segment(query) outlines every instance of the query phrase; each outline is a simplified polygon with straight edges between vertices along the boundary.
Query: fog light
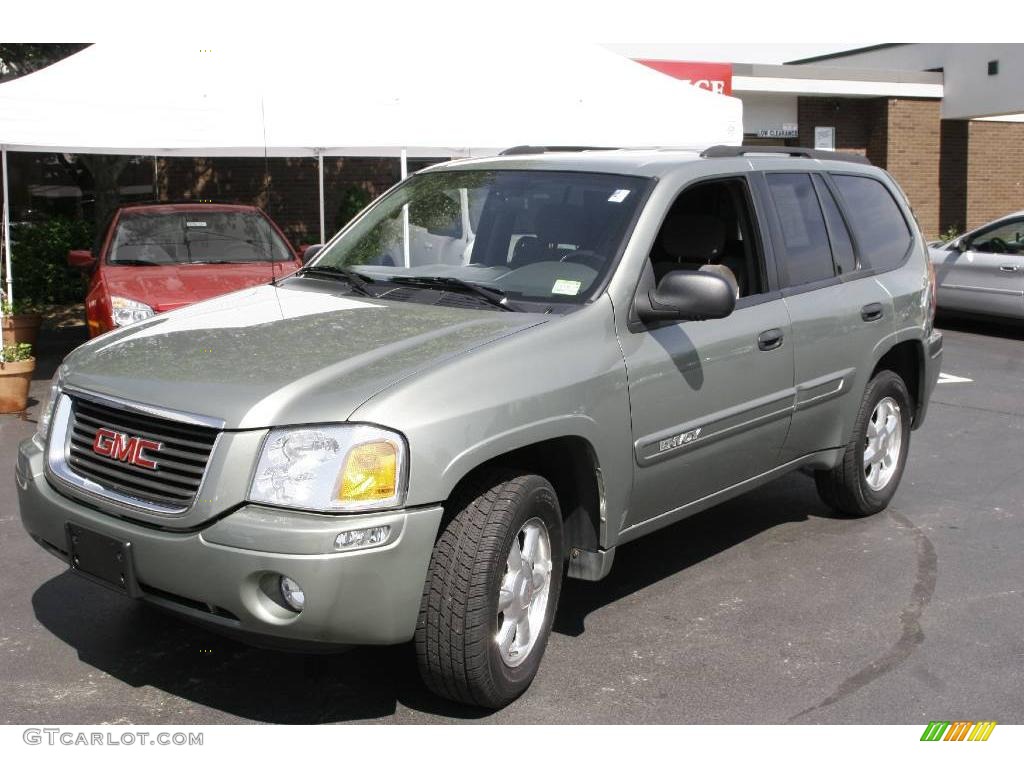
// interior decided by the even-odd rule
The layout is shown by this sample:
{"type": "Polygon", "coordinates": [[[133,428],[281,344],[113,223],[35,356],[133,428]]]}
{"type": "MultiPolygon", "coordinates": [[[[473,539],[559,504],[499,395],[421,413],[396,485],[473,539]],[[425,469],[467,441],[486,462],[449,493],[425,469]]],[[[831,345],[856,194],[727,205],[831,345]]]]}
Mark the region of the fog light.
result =
{"type": "Polygon", "coordinates": [[[279,582],[279,587],[281,595],[287,605],[296,612],[302,611],[304,607],[304,593],[300,585],[294,580],[286,576],[281,576],[279,582]]]}
{"type": "Polygon", "coordinates": [[[376,546],[384,543],[387,539],[390,532],[390,525],[383,525],[370,528],[352,530],[339,533],[335,541],[335,548],[339,550],[348,550],[376,546]]]}

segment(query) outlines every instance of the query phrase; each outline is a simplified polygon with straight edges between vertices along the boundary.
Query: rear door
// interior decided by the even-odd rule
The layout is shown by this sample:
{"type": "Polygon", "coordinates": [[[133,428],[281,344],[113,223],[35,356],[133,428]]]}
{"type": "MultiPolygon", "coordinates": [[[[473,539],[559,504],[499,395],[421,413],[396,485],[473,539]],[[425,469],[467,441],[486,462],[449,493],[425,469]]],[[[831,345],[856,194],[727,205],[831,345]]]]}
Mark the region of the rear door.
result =
{"type": "MultiPolygon", "coordinates": [[[[884,287],[875,280],[853,234],[847,215],[839,202],[839,192],[826,176],[816,173],[767,172],[760,187],[773,212],[772,229],[784,300],[791,319],[794,351],[796,397],[791,427],[780,459],[782,463],[822,450],[844,445],[852,428],[852,412],[863,393],[875,354],[875,348],[894,326],[892,299],[884,287]]],[[[908,235],[903,255],[909,250],[909,230],[908,235]]]]}
{"type": "Polygon", "coordinates": [[[1024,216],[979,231],[965,240],[963,252],[953,249],[935,252],[942,256],[935,264],[939,295],[939,305],[944,309],[1012,317],[1024,317],[1024,216]]]}

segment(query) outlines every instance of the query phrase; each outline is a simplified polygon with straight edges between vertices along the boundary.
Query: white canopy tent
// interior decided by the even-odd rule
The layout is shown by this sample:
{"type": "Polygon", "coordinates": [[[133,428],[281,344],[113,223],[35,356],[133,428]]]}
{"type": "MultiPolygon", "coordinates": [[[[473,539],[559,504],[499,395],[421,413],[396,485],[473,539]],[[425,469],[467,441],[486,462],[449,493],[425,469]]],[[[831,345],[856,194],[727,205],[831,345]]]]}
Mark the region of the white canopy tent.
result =
{"type": "Polygon", "coordinates": [[[287,57],[266,44],[230,44],[209,49],[185,43],[97,44],[43,70],[0,86],[0,147],[3,157],[3,222],[8,296],[11,292],[6,151],[184,156],[318,157],[320,165],[320,238],[324,237],[323,156],[389,156],[402,158],[403,177],[406,157],[457,157],[490,155],[514,145],[703,148],[716,144],[738,144],[743,134],[740,100],[704,92],[594,45],[543,41],[452,43],[430,37],[389,50],[369,41],[317,46],[287,57]]]}

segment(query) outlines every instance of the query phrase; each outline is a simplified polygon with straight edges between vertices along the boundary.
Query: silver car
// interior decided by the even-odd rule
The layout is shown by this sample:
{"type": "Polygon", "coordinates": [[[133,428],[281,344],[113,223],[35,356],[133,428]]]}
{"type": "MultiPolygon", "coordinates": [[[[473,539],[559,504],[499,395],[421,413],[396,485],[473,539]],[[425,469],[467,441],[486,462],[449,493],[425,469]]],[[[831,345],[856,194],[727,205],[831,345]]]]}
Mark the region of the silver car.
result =
{"type": "Polygon", "coordinates": [[[962,235],[943,245],[930,247],[929,251],[936,275],[938,306],[941,311],[1016,319],[1024,319],[1024,211],[1019,211],[988,223],[962,235]]]}
{"type": "Polygon", "coordinates": [[[426,685],[443,697],[499,708],[524,692],[539,669],[565,577],[597,581],[608,575],[618,547],[795,470],[810,471],[825,502],[846,515],[871,515],[887,507],[901,480],[913,431],[923,423],[942,357],[926,246],[903,194],[885,172],[847,156],[790,148],[717,147],[704,151],[537,151],[433,166],[401,183],[363,212],[292,277],[176,310],[98,337],[70,354],[55,376],[34,437],[20,444],[16,471],[22,520],[29,535],[83,578],[262,644],[323,648],[413,642],[426,685]]]}

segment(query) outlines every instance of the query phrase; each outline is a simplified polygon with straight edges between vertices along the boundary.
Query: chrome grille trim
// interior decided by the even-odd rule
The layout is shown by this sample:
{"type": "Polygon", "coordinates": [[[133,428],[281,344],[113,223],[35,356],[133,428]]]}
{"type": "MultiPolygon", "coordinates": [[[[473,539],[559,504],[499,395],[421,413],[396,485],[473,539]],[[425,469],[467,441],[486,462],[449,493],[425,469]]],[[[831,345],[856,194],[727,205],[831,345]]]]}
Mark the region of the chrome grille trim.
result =
{"type": "Polygon", "coordinates": [[[112,407],[136,413],[197,426],[209,427],[216,430],[223,430],[227,423],[222,419],[186,412],[172,410],[128,400],[108,395],[102,395],[82,390],[72,386],[64,386],[62,391],[75,397],[89,400],[112,407]]]}
{"type": "Polygon", "coordinates": [[[67,388],[60,395],[53,417],[47,451],[47,464],[51,474],[77,492],[135,510],[162,515],[181,515],[191,508],[201,488],[218,442],[223,421],[193,414],[179,414],[168,410],[67,388]],[[101,425],[155,438],[166,445],[157,461],[168,469],[162,473],[136,471],[115,460],[93,454],[91,447],[95,428],[101,425]],[[104,421],[102,409],[113,410],[111,422],[104,421]],[[152,419],[179,423],[181,430],[173,424],[153,424],[152,419]],[[197,433],[198,427],[209,433],[197,433]]]}

